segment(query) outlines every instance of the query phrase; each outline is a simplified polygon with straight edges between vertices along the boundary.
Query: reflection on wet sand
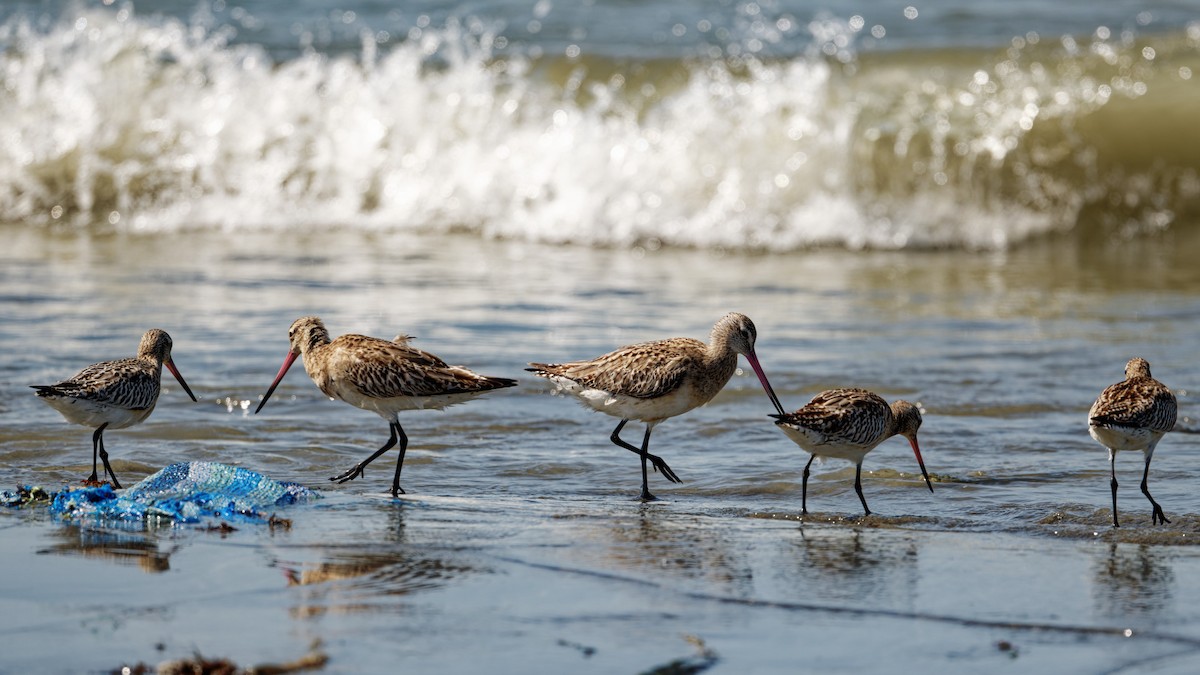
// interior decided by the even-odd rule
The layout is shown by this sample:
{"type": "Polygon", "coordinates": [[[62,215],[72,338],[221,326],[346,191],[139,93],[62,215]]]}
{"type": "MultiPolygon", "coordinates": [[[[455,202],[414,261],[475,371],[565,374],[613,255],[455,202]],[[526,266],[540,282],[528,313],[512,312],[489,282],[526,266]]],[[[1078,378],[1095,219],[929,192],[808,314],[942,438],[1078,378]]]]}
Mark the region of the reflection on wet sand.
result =
{"type": "Polygon", "coordinates": [[[1093,566],[1095,578],[1093,593],[1096,611],[1103,616],[1124,619],[1136,617],[1157,617],[1171,605],[1175,576],[1169,554],[1160,547],[1110,543],[1103,555],[1098,555],[1093,566]]]}
{"type": "Polygon", "coordinates": [[[85,528],[72,524],[65,524],[60,528],[50,530],[51,535],[60,541],[38,550],[37,554],[77,555],[127,565],[136,565],[146,572],[157,573],[170,569],[169,558],[178,549],[176,545],[165,551],[160,549],[158,538],[151,532],[85,528]]]}
{"type": "Polygon", "coordinates": [[[1172,516],[1171,527],[1157,527],[1152,525],[1149,509],[1122,517],[1122,527],[1113,528],[1111,510],[1107,508],[1092,509],[1087,507],[1063,507],[1041,518],[1037,524],[1048,529],[1051,534],[1058,537],[1097,540],[1113,543],[1134,544],[1154,546],[1170,545],[1183,546],[1200,546],[1200,516],[1187,513],[1172,516]]]}
{"type": "Polygon", "coordinates": [[[289,612],[295,618],[309,618],[331,613],[350,613],[378,611],[392,604],[396,598],[442,587],[467,575],[487,571],[471,564],[452,560],[448,552],[445,558],[436,552],[387,549],[368,552],[358,547],[352,549],[315,548],[310,550],[324,559],[312,562],[276,561],[272,564],[283,571],[288,585],[300,588],[297,604],[289,612]]]}
{"type": "Polygon", "coordinates": [[[917,537],[912,534],[886,530],[809,527],[802,528],[792,544],[797,555],[796,583],[804,583],[807,592],[823,600],[839,602],[869,603],[873,606],[907,607],[913,604],[919,575],[917,537]]]}
{"type": "Polygon", "coordinates": [[[674,513],[652,506],[644,506],[635,514],[602,517],[598,520],[580,519],[573,524],[572,531],[581,543],[588,542],[599,545],[579,547],[578,552],[589,557],[599,557],[601,565],[651,574],[655,581],[665,581],[664,575],[680,579],[704,581],[718,586],[725,592],[742,595],[751,592],[753,579],[752,566],[725,530],[719,529],[712,522],[698,517],[674,513]]]}

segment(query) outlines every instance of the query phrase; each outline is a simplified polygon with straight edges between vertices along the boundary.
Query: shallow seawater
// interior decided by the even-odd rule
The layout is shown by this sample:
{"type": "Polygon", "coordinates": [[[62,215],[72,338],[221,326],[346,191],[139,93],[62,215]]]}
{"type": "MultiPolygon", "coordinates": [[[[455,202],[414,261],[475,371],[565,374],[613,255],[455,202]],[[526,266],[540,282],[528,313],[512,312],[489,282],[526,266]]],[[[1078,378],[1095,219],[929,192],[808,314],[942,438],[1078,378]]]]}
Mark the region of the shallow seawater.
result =
{"type": "Polygon", "coordinates": [[[27,387],[56,381],[97,360],[131,356],[143,331],[156,325],[174,336],[175,362],[201,401],[193,404],[171,378],[147,424],[106,434],[116,471],[126,486],[175,461],[219,460],[320,489],[324,498],[280,511],[276,525],[64,522],[40,507],[0,510],[0,671],[90,672],[200,655],[256,666],[323,654],[328,672],[896,672],[1195,672],[1200,669],[1197,470],[1196,337],[1200,319],[1200,178],[1194,114],[1200,103],[1200,0],[1121,3],[904,2],[526,2],[210,0],[123,1],[11,0],[0,9],[0,488],[73,485],[89,473],[90,430],[68,425],[27,387]],[[731,309],[756,320],[759,356],[786,406],[797,407],[823,388],[857,385],[922,405],[921,447],[935,490],[927,491],[906,442],[893,438],[866,458],[862,485],[874,515],[863,518],[850,466],[834,460],[815,465],[805,517],[799,505],[805,455],[772,426],[770,404],[746,365],[711,404],[656,428],[652,447],[685,482],[650,477],[659,502],[640,504],[638,458],[608,442],[616,420],[586,411],[522,370],[527,362],[593,357],[625,343],[670,336],[702,337],[731,309]],[[329,482],[387,440],[382,419],[325,398],[295,367],[260,414],[252,414],[284,357],[292,320],[320,314],[334,334],[407,335],[446,360],[522,383],[444,412],[408,412],[401,418],[410,441],[399,501],[388,496],[394,451],[344,486],[329,482]],[[1172,523],[1153,527],[1137,454],[1118,456],[1122,528],[1112,529],[1107,454],[1085,431],[1088,406],[1136,354],[1179,396],[1180,424],[1159,446],[1148,482],[1172,523]]]}
{"type": "Polygon", "coordinates": [[[7,669],[94,670],[201,654],[230,657],[245,665],[293,660],[315,649],[329,655],[329,672],[381,671],[402,665],[447,672],[642,672],[676,662],[737,672],[880,671],[897,662],[929,672],[1022,667],[1054,672],[1191,672],[1200,662],[1199,592],[1200,505],[1195,495],[1195,331],[1200,313],[1200,275],[1184,232],[1110,245],[1051,240],[1003,253],[819,251],[765,255],[697,250],[593,249],[455,237],[321,232],[64,235],[8,228],[2,258],[0,486],[74,484],[90,471],[90,431],[68,425],[25,387],[55,381],[94,361],[131,355],[143,330],[156,325],[173,335],[175,363],[201,401],[193,404],[169,377],[154,414],[140,427],[105,434],[116,472],[128,484],[174,461],[220,460],[321,489],[325,499],[280,511],[291,528],[237,524],[238,530],[61,522],[36,509],[0,512],[0,626],[7,669]],[[864,518],[853,490],[853,467],[833,459],[813,466],[807,517],[800,517],[800,480],[806,456],[771,425],[769,403],[746,364],[712,404],[657,427],[651,444],[685,482],[676,486],[651,473],[657,503],[640,504],[638,458],[607,441],[617,420],[586,411],[521,370],[527,362],[589,357],[629,342],[678,335],[705,338],[714,320],[734,309],[755,319],[760,358],[786,408],[797,407],[824,387],[862,386],[924,406],[921,447],[935,490],[927,491],[906,442],[894,438],[867,456],[862,485],[874,515],[864,518]],[[309,313],[322,316],[333,334],[415,335],[419,346],[483,373],[519,378],[521,385],[442,412],[411,412],[400,418],[410,439],[399,501],[388,496],[394,451],[344,486],[328,482],[385,442],[388,427],[379,417],[324,398],[300,368],[290,373],[260,415],[251,414],[286,354],[289,322],[309,313]],[[1143,355],[1180,400],[1180,429],[1159,444],[1149,485],[1173,523],[1155,528],[1140,491],[1141,455],[1118,455],[1122,528],[1111,529],[1107,453],[1086,434],[1086,409],[1132,355],[1143,355]]]}

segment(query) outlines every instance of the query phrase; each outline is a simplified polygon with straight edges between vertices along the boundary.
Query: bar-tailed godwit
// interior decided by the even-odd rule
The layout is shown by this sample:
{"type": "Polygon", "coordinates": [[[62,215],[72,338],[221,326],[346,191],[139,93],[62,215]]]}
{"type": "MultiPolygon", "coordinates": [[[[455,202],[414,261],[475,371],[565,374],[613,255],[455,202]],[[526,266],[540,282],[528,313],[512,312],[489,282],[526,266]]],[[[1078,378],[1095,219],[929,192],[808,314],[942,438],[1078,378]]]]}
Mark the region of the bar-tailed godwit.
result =
{"type": "Polygon", "coordinates": [[[1169,389],[1151,376],[1149,364],[1145,359],[1134,357],[1125,366],[1125,379],[1106,388],[1092,406],[1089,413],[1089,431],[1091,436],[1109,450],[1114,527],[1119,527],[1117,508],[1117,494],[1118,484],[1115,474],[1115,455],[1120,450],[1141,450],[1144,454],[1144,470],[1140,488],[1152,505],[1152,524],[1169,523],[1161,507],[1152,497],[1147,485],[1148,470],[1155,448],[1165,433],[1174,427],[1177,417],[1177,400],[1169,389]]]}
{"type": "Polygon", "coordinates": [[[143,334],[136,357],[97,363],[86,367],[68,379],[51,385],[33,385],[37,395],[62,414],[69,422],[93,428],[93,470],[86,482],[98,482],[97,463],[98,456],[115,489],[121,487],[110,464],[103,440],[104,429],[122,429],[141,423],[152,413],[159,395],[162,366],[167,367],[193,401],[197,400],[175,366],[171,357],[172,340],[164,330],[152,329],[143,334]]]}
{"type": "Polygon", "coordinates": [[[804,468],[802,480],[802,513],[807,513],[806,496],[811,464],[817,456],[848,460],[856,466],[855,489],[867,516],[871,514],[861,488],[861,466],[866,455],[885,440],[895,435],[902,435],[909,441],[929,490],[933,489],[919,449],[917,435],[922,419],[919,409],[908,401],[898,400],[889,406],[883,398],[867,390],[855,388],[845,388],[822,391],[808,403],[794,412],[772,416],[781,430],[800,447],[812,455],[804,468]]]}
{"type": "Polygon", "coordinates": [[[729,313],[715,324],[708,344],[691,338],[675,338],[626,346],[591,360],[556,364],[531,363],[528,370],[555,383],[559,389],[576,397],[587,407],[622,419],[610,436],[612,443],[640,455],[642,472],[642,500],[647,501],[655,499],[648,489],[647,460],[671,482],[682,482],[661,458],[647,451],[653,427],[669,418],[680,415],[708,402],[724,387],[736,370],[738,353],[745,356],[777,410],[783,410],[755,355],[756,327],[749,318],[739,313],[729,313]],[[646,424],[642,445],[637,447],[620,438],[619,433],[632,418],[646,424]]]}
{"type": "Polygon", "coordinates": [[[479,375],[461,366],[450,366],[436,356],[406,344],[412,337],[401,334],[391,341],[355,334],[345,334],[331,341],[328,331],[319,317],[307,316],[296,320],[289,329],[290,349],[277,375],[255,411],[261,410],[297,357],[302,356],[305,370],[323,393],[333,399],[340,399],[356,407],[376,413],[389,422],[390,439],[373,454],[347,471],[329,479],[343,484],[362,475],[366,466],[399,442],[400,449],[391,491],[394,498],[403,491],[398,484],[409,439],[398,421],[398,412],[416,409],[439,409],[468,400],[491,390],[515,386],[517,380],[479,375]]]}

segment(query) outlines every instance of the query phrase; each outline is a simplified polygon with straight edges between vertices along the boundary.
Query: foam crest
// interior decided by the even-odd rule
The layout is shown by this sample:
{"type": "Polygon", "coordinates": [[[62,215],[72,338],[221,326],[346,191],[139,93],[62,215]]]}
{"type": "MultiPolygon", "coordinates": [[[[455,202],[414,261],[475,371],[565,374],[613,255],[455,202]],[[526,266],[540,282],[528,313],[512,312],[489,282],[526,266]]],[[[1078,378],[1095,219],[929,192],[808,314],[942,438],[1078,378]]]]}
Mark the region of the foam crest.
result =
{"type": "MultiPolygon", "coordinates": [[[[167,19],[145,20],[126,12],[92,11],[43,30],[17,18],[0,28],[3,134],[0,138],[0,209],[9,220],[138,231],[220,228],[230,231],[322,227],[476,233],[481,236],[605,246],[658,245],[777,250],[822,246],[861,248],[951,247],[994,248],[1075,226],[1088,204],[1110,199],[1106,161],[1127,193],[1130,170],[1149,177],[1133,200],[1167,213],[1190,190],[1186,170],[1128,167],[1123,156],[1080,168],[1104,130],[1081,131],[1080,123],[1116,97],[1135,102],[1154,78],[1166,89],[1172,77],[1121,66],[1133,46],[1046,49],[1024,44],[981,68],[978,55],[947,55],[931,70],[924,55],[861,59],[835,22],[814,23],[815,54],[775,60],[740,58],[659,59],[636,63],[579,56],[534,58],[493,52],[493,34],[454,22],[383,51],[366,32],[358,58],[310,52],[276,64],[260,47],[230,43],[224,31],[167,19]],[[1104,71],[1113,49],[1126,77],[1119,81],[1104,71]],[[835,59],[820,57],[821,38],[838,42],[835,59]]],[[[1158,222],[1136,207],[1129,220],[1158,222]]]]}

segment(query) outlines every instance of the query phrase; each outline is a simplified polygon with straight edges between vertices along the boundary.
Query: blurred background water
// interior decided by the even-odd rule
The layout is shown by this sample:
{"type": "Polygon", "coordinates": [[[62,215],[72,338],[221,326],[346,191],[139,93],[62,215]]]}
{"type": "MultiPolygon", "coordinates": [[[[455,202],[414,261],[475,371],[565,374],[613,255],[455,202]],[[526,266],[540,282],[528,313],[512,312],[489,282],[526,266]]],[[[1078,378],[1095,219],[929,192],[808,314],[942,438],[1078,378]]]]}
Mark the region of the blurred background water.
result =
{"type": "Polygon", "coordinates": [[[174,337],[176,364],[201,401],[193,405],[171,379],[147,424],[107,435],[117,474],[131,482],[177,460],[223,460],[328,491],[321,505],[290,510],[291,531],[247,527],[225,536],[183,528],[64,524],[34,510],[0,514],[4,668],[79,671],[205,652],[251,663],[292,659],[320,639],[334,672],[382,670],[400,663],[453,672],[540,670],[645,671],[680,658],[734,671],[887,670],[900,659],[932,671],[1026,666],[1061,672],[1194,671],[1200,634],[1193,607],[1200,507],[1195,498],[1195,341],[1200,313],[1200,137],[1195,133],[1200,3],[864,2],[844,7],[795,2],[262,2],[11,2],[0,7],[0,350],[0,486],[73,484],[89,472],[90,430],[69,426],[26,387],[56,381],[95,361],[132,355],[142,331],[157,325],[174,337]],[[701,338],[731,309],[756,320],[761,361],[787,408],[830,386],[863,386],[923,405],[922,449],[936,489],[930,496],[904,441],[888,441],[865,460],[863,488],[877,517],[860,519],[851,466],[832,460],[814,468],[807,520],[798,519],[803,455],[765,417],[772,410],[752,374],[741,371],[714,403],[658,427],[653,446],[686,482],[650,481],[663,503],[639,506],[637,458],[607,441],[616,420],[587,412],[521,371],[526,362],[590,357],[629,342],[679,335],[701,338]],[[521,378],[523,385],[444,411],[402,416],[410,441],[400,503],[385,499],[394,453],[346,486],[327,482],[384,443],[387,425],[374,415],[326,400],[300,370],[290,374],[261,415],[250,415],[286,353],[289,322],[305,313],[322,315],[333,334],[417,335],[417,345],[481,373],[521,378]],[[1108,461],[1086,430],[1087,407],[1137,354],[1180,398],[1180,426],[1156,452],[1149,484],[1173,523],[1156,529],[1140,492],[1141,455],[1118,456],[1122,530],[1109,529],[1108,461]]]}

